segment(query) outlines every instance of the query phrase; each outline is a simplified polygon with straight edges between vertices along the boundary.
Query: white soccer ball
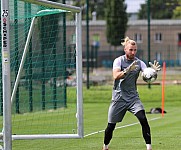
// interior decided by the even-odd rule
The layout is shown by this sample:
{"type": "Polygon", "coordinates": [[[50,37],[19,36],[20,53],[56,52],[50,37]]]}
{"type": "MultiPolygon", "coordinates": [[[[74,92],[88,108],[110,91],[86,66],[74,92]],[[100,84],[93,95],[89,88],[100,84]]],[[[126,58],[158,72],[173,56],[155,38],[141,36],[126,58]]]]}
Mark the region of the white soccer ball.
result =
{"type": "Polygon", "coordinates": [[[157,72],[152,68],[149,67],[145,69],[144,70],[142,73],[142,78],[145,82],[150,83],[154,82],[157,78],[157,72]]]}

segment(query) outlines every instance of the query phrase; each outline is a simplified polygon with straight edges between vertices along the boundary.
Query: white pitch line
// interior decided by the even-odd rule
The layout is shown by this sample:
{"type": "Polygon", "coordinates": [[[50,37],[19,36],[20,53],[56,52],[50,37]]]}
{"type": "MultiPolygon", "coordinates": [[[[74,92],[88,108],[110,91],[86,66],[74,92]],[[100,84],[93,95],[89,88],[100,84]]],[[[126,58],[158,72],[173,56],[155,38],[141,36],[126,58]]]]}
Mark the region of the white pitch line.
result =
{"type": "MultiPolygon", "coordinates": [[[[118,129],[132,126],[139,124],[139,122],[135,122],[137,123],[134,123],[122,126],[116,127],[115,130],[118,129]]],[[[102,130],[94,132],[93,132],[89,134],[83,136],[86,137],[100,133],[104,132],[106,130],[102,130]]],[[[162,117],[156,117],[158,118],[153,118],[147,121],[152,121],[160,119],[162,117]]]]}

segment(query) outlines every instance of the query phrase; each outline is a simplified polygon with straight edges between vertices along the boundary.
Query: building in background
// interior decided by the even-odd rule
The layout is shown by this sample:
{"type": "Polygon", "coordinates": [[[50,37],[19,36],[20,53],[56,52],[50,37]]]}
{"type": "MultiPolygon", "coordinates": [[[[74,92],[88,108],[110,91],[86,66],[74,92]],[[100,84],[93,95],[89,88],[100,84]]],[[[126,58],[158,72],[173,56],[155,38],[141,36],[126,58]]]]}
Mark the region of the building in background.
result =
{"type": "MultiPolygon", "coordinates": [[[[176,66],[181,65],[181,20],[151,20],[151,38],[150,36],[151,42],[151,60],[157,59],[161,63],[163,62],[161,61],[166,61],[167,65],[170,66],[176,66]]],[[[120,42],[120,46],[117,51],[114,51],[114,48],[110,46],[107,42],[106,35],[106,22],[104,21],[99,20],[95,21],[90,21],[90,28],[89,26],[90,34],[90,44],[95,44],[95,38],[98,39],[99,43],[98,54],[98,66],[105,66],[105,62],[109,62],[107,64],[111,64],[115,57],[119,56],[119,55],[124,53],[123,48],[120,42]]],[[[147,20],[129,20],[126,35],[135,40],[138,44],[138,54],[137,52],[138,57],[142,59],[146,62],[147,62],[148,55],[147,44],[148,39],[147,30],[147,20]]],[[[82,32],[83,55],[84,58],[86,54],[86,23],[87,22],[83,21],[82,32]]]]}

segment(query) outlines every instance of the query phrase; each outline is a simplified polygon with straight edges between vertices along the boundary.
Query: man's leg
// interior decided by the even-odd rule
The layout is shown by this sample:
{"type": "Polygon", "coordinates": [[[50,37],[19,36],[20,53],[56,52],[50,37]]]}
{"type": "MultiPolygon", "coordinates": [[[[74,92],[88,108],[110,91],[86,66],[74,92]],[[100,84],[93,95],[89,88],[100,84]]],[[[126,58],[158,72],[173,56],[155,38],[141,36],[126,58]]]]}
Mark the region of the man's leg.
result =
{"type": "Polygon", "coordinates": [[[105,130],[104,141],[104,145],[103,150],[106,149],[104,150],[108,149],[108,145],[110,142],[111,141],[114,129],[115,129],[116,123],[108,123],[107,128],[105,130]]]}
{"type": "Polygon", "coordinates": [[[153,149],[151,147],[151,137],[150,128],[146,117],[145,112],[146,111],[142,110],[138,112],[134,115],[138,118],[138,119],[142,127],[142,133],[147,146],[147,149],[149,150],[153,149]]]}

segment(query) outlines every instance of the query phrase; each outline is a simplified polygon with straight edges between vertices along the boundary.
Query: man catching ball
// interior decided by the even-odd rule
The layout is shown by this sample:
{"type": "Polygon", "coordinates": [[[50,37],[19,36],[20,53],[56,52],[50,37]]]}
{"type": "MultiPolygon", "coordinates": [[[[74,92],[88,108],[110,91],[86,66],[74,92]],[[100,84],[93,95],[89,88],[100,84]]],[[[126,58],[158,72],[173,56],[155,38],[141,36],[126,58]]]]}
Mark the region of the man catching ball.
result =
{"type": "MultiPolygon", "coordinates": [[[[112,93],[112,100],[109,108],[108,115],[108,122],[107,127],[105,130],[104,141],[103,150],[108,150],[108,146],[112,138],[113,132],[115,128],[116,124],[116,123],[121,122],[127,111],[129,111],[135,115],[138,119],[140,123],[141,124],[143,137],[145,141],[147,150],[152,150],[151,141],[151,137],[150,128],[146,117],[145,112],[143,105],[140,100],[139,95],[137,91],[136,82],[140,72],[147,68],[146,64],[141,60],[136,57],[135,57],[137,50],[137,45],[135,41],[130,39],[127,36],[122,44],[124,47],[125,55],[120,56],[114,60],[113,67],[113,75],[114,83],[112,93]]],[[[157,63],[159,62],[154,62],[154,64],[150,63],[150,66],[157,71],[161,70],[160,69],[160,65],[157,63]]]]}

